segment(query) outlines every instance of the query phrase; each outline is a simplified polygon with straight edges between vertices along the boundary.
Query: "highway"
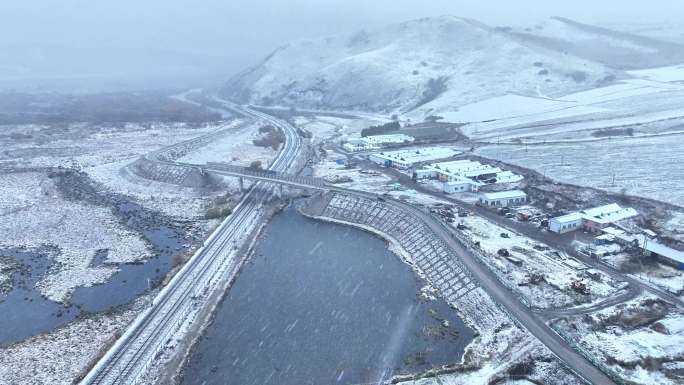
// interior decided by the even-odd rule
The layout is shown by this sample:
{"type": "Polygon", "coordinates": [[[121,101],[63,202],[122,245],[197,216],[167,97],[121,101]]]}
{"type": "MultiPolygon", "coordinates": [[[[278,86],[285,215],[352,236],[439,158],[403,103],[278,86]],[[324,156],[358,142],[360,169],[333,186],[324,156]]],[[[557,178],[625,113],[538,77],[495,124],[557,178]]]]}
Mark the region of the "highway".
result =
{"type": "MultiPolygon", "coordinates": [[[[148,308],[135,319],[125,332],[82,380],[80,384],[133,384],[138,382],[169,340],[182,328],[188,328],[188,323],[201,305],[201,299],[206,298],[226,280],[238,271],[243,256],[234,253],[246,235],[254,231],[263,217],[262,202],[271,196],[272,185],[257,182],[245,194],[232,213],[212,234],[203,245],[163,289],[159,293],[148,308]]],[[[293,165],[301,151],[302,141],[295,128],[288,124],[247,108],[230,105],[226,107],[245,116],[267,121],[277,127],[282,129],[286,136],[285,144],[269,168],[273,171],[285,172],[293,165]]]]}

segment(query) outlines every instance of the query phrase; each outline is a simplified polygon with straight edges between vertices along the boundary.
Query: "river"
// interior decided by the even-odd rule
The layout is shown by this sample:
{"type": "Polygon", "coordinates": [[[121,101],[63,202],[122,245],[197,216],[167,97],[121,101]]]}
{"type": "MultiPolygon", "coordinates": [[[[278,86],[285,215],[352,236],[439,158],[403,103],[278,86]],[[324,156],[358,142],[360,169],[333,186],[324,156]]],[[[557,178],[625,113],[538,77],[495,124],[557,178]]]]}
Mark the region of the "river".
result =
{"type": "Polygon", "coordinates": [[[376,383],[398,373],[413,373],[438,365],[460,362],[465,347],[473,339],[473,333],[444,301],[437,299],[429,300],[420,295],[424,284],[407,265],[388,249],[382,239],[356,228],[308,219],[291,206],[275,216],[262,235],[254,254],[219,307],[214,319],[195,348],[183,372],[182,383],[186,385],[217,384],[343,384],[376,383]]]}

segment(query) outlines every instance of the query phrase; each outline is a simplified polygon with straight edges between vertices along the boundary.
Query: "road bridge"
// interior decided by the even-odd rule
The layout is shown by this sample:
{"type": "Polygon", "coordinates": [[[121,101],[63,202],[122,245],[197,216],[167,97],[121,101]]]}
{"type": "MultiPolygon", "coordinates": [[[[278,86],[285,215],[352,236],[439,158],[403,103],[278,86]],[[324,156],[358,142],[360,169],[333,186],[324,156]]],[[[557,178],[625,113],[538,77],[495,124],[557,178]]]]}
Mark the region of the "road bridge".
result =
{"type": "Polygon", "coordinates": [[[209,162],[205,165],[187,165],[199,168],[202,172],[206,172],[241,178],[273,183],[307,189],[325,190],[329,188],[327,183],[324,179],[308,176],[303,176],[274,171],[275,170],[265,170],[222,163],[209,162]]]}

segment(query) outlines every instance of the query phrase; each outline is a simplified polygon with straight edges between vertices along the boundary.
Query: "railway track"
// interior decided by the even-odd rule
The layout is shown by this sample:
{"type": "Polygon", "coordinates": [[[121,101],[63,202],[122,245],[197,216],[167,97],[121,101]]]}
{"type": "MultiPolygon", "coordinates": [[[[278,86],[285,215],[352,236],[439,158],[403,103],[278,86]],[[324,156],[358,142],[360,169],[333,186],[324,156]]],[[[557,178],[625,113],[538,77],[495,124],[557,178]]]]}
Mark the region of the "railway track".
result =
{"type": "MultiPolygon", "coordinates": [[[[150,307],[138,316],[114,345],[96,364],[80,383],[83,384],[133,384],[137,383],[164,348],[180,329],[192,322],[192,316],[214,289],[218,288],[221,281],[234,275],[240,265],[241,257],[234,254],[243,238],[257,227],[263,213],[261,209],[262,202],[272,196],[273,186],[265,182],[255,182],[247,191],[232,213],[207,240],[204,244],[154,299],[150,307]]],[[[227,103],[225,107],[246,116],[267,121],[282,129],[286,136],[285,144],[268,170],[284,172],[290,168],[301,150],[302,141],[294,127],[262,113],[227,103]]],[[[149,159],[166,163],[174,163],[155,157],[160,152],[155,152],[149,159]]],[[[191,166],[180,163],[176,164],[183,166],[191,166]]]]}

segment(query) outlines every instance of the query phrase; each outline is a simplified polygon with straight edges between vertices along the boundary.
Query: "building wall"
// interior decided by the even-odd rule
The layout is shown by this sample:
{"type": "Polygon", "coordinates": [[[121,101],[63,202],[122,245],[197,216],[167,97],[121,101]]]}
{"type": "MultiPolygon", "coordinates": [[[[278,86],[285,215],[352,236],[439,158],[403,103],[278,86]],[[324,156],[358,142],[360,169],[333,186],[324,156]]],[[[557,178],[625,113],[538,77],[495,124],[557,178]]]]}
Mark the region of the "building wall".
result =
{"type": "Polygon", "coordinates": [[[652,253],[656,258],[658,261],[664,264],[671,266],[680,270],[684,270],[684,263],[681,263],[678,261],[673,260],[667,257],[652,253]]]}
{"type": "Polygon", "coordinates": [[[488,200],[483,197],[479,200],[482,205],[490,207],[506,207],[513,206],[525,203],[526,199],[522,197],[520,198],[504,198],[488,200]]]}
{"type": "Polygon", "coordinates": [[[589,220],[585,220],[584,222],[584,226],[587,230],[592,232],[597,233],[601,232],[601,230],[609,225],[610,224],[603,224],[599,223],[589,220]]]}
{"type": "Polygon", "coordinates": [[[560,234],[569,232],[577,230],[582,227],[582,221],[583,220],[579,219],[575,221],[567,222],[559,222],[553,219],[549,219],[549,230],[560,234]]]}
{"type": "Polygon", "coordinates": [[[428,179],[435,178],[436,176],[436,172],[432,170],[414,170],[413,175],[414,179],[420,180],[421,179],[428,179]]]}
{"type": "Polygon", "coordinates": [[[467,192],[473,191],[472,190],[472,185],[468,183],[462,183],[454,184],[444,183],[443,186],[443,191],[446,193],[467,192]]]}

